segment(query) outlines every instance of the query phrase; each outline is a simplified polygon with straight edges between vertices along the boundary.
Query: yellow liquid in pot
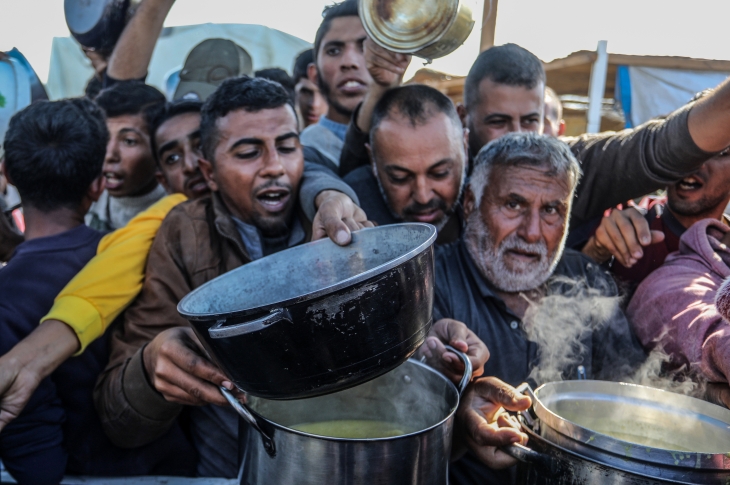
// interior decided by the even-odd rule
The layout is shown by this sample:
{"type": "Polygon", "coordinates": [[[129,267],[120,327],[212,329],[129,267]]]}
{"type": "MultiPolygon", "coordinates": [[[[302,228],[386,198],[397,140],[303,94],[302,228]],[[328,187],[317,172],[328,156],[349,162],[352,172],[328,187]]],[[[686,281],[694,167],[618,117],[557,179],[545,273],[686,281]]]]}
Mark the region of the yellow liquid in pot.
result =
{"type": "Polygon", "coordinates": [[[364,420],[335,420],[329,421],[305,423],[290,426],[290,428],[296,430],[320,436],[351,439],[368,439],[394,437],[410,433],[414,431],[407,428],[400,424],[386,422],[382,421],[364,420]]]}

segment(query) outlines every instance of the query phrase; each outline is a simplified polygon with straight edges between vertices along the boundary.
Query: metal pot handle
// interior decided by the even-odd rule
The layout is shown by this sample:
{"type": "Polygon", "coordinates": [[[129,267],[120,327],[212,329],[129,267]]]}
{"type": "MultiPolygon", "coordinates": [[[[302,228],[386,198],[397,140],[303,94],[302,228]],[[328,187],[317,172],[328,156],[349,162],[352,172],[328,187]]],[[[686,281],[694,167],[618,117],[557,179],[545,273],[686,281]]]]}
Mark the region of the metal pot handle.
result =
{"type": "Polygon", "coordinates": [[[268,326],[281,321],[285,321],[292,322],[292,318],[288,309],[282,308],[273,308],[269,315],[254,320],[241,323],[235,325],[225,326],[226,319],[219,320],[212,326],[208,330],[209,336],[213,339],[219,339],[233,337],[260,330],[268,326]]]}
{"type": "Polygon", "coordinates": [[[472,364],[467,355],[460,351],[449,345],[445,345],[445,348],[455,354],[461,359],[464,364],[465,368],[464,373],[457,387],[460,396],[464,391],[471,380],[472,376],[473,370],[472,364]]]}
{"type": "Polygon", "coordinates": [[[258,431],[262,438],[264,448],[269,455],[275,456],[276,452],[276,447],[272,438],[261,429],[258,422],[245,405],[238,401],[229,390],[223,387],[220,387],[220,391],[229,403],[245,421],[255,428],[258,431]]]}
{"type": "Polygon", "coordinates": [[[555,459],[546,454],[540,453],[520,444],[515,443],[510,445],[499,448],[505,453],[521,462],[534,466],[542,472],[554,477],[558,472],[558,465],[555,459]]]}

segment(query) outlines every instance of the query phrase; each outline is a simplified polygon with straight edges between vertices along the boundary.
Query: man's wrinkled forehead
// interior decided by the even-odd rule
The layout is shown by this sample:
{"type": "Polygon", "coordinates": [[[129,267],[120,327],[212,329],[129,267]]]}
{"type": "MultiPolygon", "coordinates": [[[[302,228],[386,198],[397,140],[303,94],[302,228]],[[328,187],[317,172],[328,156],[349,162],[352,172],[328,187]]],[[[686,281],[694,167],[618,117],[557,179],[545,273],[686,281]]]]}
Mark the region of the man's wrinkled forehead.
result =
{"type": "Polygon", "coordinates": [[[571,197],[572,175],[567,172],[559,172],[547,164],[520,163],[511,165],[500,165],[493,167],[489,174],[489,182],[484,194],[491,194],[497,197],[504,197],[510,194],[516,194],[528,200],[539,198],[564,202],[568,202],[571,197]]]}

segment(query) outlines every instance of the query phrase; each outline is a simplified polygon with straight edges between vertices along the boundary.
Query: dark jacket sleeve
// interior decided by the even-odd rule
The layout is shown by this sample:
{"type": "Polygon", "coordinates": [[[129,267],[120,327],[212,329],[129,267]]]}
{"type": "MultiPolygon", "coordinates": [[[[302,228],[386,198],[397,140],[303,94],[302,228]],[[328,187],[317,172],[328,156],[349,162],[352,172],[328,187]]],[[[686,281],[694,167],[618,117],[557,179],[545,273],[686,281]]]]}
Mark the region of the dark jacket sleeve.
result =
{"type": "Polygon", "coordinates": [[[342,152],[340,157],[339,174],[343,178],[350,172],[359,167],[370,163],[370,159],[367,151],[366,144],[369,143],[369,133],[361,131],[357,126],[355,122],[359,113],[360,105],[358,105],[349,124],[342,152]]]}
{"type": "Polygon", "coordinates": [[[589,134],[571,138],[564,138],[581,164],[583,175],[579,184],[573,205],[571,225],[579,225],[602,214],[606,209],[665,187],[698,169],[712,154],[703,151],[695,144],[690,135],[688,125],[688,116],[692,105],[679,109],[665,120],[648,122],[637,128],[609,134],[589,134]]]}

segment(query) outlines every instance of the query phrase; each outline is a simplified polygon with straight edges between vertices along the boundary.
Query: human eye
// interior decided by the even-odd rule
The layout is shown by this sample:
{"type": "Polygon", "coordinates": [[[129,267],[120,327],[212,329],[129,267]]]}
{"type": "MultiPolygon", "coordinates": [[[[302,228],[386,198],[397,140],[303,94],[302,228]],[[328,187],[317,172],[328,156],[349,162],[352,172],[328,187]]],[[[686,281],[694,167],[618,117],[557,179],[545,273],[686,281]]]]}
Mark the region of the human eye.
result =
{"type": "Polygon", "coordinates": [[[248,150],[243,150],[236,152],[234,156],[239,159],[244,160],[250,160],[254,159],[258,157],[260,153],[260,149],[250,149],[248,150]]]}
{"type": "Polygon", "coordinates": [[[339,47],[333,47],[330,47],[325,50],[326,55],[331,56],[336,56],[340,54],[341,50],[339,47]]]}
{"type": "Polygon", "coordinates": [[[167,165],[173,165],[177,163],[180,159],[181,157],[177,154],[171,154],[165,157],[164,158],[164,163],[167,165]]]}
{"type": "Polygon", "coordinates": [[[123,143],[127,146],[136,146],[139,142],[136,137],[129,136],[124,138],[123,139],[123,143]]]}

